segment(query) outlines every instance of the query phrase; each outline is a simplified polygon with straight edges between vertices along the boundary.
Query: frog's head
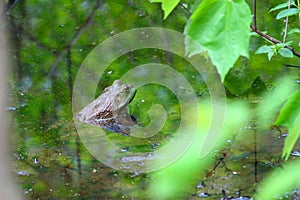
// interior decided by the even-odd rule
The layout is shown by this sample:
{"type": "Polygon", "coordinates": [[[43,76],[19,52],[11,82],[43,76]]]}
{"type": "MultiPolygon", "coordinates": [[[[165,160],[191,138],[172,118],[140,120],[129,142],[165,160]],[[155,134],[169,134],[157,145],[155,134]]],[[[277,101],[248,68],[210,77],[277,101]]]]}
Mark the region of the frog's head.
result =
{"type": "Polygon", "coordinates": [[[119,110],[123,110],[122,109],[128,106],[135,96],[136,92],[136,88],[131,85],[125,84],[124,84],[119,80],[115,80],[112,86],[115,90],[116,91],[118,91],[118,93],[115,97],[114,101],[117,106],[118,111],[119,110]]]}
{"type": "Polygon", "coordinates": [[[136,93],[136,89],[132,85],[124,84],[121,81],[117,80],[109,87],[105,88],[102,94],[96,99],[80,111],[77,116],[78,120],[82,122],[96,126],[99,126],[115,132],[119,132],[121,133],[128,134],[128,126],[134,124],[129,117],[129,111],[128,106],[134,97],[136,93]]]}
{"type": "Polygon", "coordinates": [[[120,112],[124,112],[124,109],[128,108],[128,106],[134,97],[136,93],[136,90],[132,85],[124,84],[119,80],[117,80],[109,87],[105,88],[102,94],[96,99],[80,111],[77,116],[80,121],[91,121],[95,119],[107,119],[113,117],[110,115],[113,115],[120,112]]]}

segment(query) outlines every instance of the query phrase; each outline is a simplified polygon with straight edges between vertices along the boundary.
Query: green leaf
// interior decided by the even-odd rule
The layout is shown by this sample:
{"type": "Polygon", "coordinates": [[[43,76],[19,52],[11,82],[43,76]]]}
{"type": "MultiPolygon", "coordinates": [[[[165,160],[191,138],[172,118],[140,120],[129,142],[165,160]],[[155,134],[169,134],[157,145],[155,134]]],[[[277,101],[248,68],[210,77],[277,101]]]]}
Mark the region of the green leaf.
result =
{"type": "Polygon", "coordinates": [[[275,123],[277,125],[281,125],[285,126],[289,128],[289,133],[287,138],[286,138],[283,150],[282,155],[287,160],[300,134],[300,122],[299,124],[300,118],[300,91],[296,91],[291,95],[289,97],[287,102],[286,102],[281,110],[279,115],[275,123]]]}
{"type": "MultiPolygon", "coordinates": [[[[234,64],[240,55],[247,57],[249,57],[249,44],[250,36],[249,25],[251,21],[251,13],[247,3],[243,0],[234,0],[230,1],[226,0],[204,0],[199,6],[190,18],[186,31],[187,35],[199,43],[204,49],[208,51],[212,61],[216,66],[223,82],[228,70],[233,67],[234,64]]],[[[193,54],[193,51],[188,47],[188,55],[193,54]]]]}
{"type": "Polygon", "coordinates": [[[287,45],[283,43],[277,43],[279,44],[272,45],[272,49],[273,48],[277,50],[278,50],[285,47],[287,45]]]}
{"type": "Polygon", "coordinates": [[[270,48],[270,46],[265,45],[260,47],[256,50],[255,54],[259,54],[268,53],[273,50],[270,48]]]}
{"type": "Polygon", "coordinates": [[[292,44],[294,42],[292,41],[288,41],[284,43],[283,42],[284,46],[288,46],[292,44]]]}
{"type": "Polygon", "coordinates": [[[281,12],[280,11],[276,17],[276,19],[279,19],[289,16],[296,14],[300,12],[300,10],[296,8],[292,8],[283,10],[281,12]]]}
{"type": "Polygon", "coordinates": [[[271,9],[270,9],[269,13],[270,12],[284,8],[288,7],[288,2],[280,4],[275,7],[271,9]]]}
{"type": "Polygon", "coordinates": [[[298,28],[295,28],[291,29],[288,33],[288,34],[299,33],[300,33],[300,29],[298,28]]]}
{"type": "Polygon", "coordinates": [[[178,4],[181,1],[179,0],[150,0],[151,3],[161,3],[162,5],[162,9],[164,12],[164,18],[165,20],[174,9],[178,4]]]}
{"type": "Polygon", "coordinates": [[[270,173],[258,184],[257,191],[253,199],[263,200],[276,199],[287,199],[285,198],[288,193],[288,191],[290,191],[294,189],[299,188],[299,180],[300,172],[299,168],[300,166],[300,162],[298,158],[297,160],[290,162],[285,163],[280,167],[275,168],[272,172],[273,173],[270,173]]]}
{"type": "Polygon", "coordinates": [[[289,42],[275,44],[275,47],[273,44],[272,47],[273,45],[275,49],[279,50],[281,48],[285,48],[283,47],[288,46],[292,44],[292,41],[287,41],[289,42]]]}
{"type": "Polygon", "coordinates": [[[286,48],[281,48],[278,52],[281,56],[286,57],[292,58],[293,56],[293,52],[290,50],[286,48]]]}
{"type": "Polygon", "coordinates": [[[263,45],[265,46],[261,46],[255,53],[256,54],[260,54],[267,53],[268,55],[268,60],[270,61],[274,55],[275,54],[277,54],[276,50],[276,46],[274,45],[269,45],[271,46],[263,45]]]}
{"type": "Polygon", "coordinates": [[[272,51],[268,52],[268,60],[270,61],[273,56],[274,56],[275,52],[276,51],[272,51]]]}
{"type": "Polygon", "coordinates": [[[273,88],[269,90],[263,95],[262,100],[257,108],[257,112],[259,117],[258,124],[259,122],[259,127],[263,127],[265,128],[269,127],[269,125],[273,123],[274,118],[275,114],[276,116],[280,110],[282,106],[286,101],[286,97],[291,95],[296,89],[296,84],[293,84],[293,80],[297,77],[295,75],[293,76],[289,75],[280,78],[275,81],[274,86],[273,88]]]}
{"type": "Polygon", "coordinates": [[[286,137],[285,141],[282,154],[282,158],[285,158],[286,161],[288,159],[291,152],[294,146],[300,135],[300,112],[299,114],[295,120],[293,126],[289,128],[289,130],[287,138],[286,137]]]}
{"type": "MultiPolygon", "coordinates": [[[[287,101],[284,105],[280,112],[280,113],[275,123],[277,125],[282,125],[290,128],[291,127],[294,125],[295,120],[300,113],[300,91],[297,91],[290,95],[287,101]]],[[[282,84],[284,84],[283,82],[282,84]]]]}
{"type": "MultiPolygon", "coordinates": [[[[187,36],[185,38],[185,48],[186,52],[190,52],[189,55],[189,57],[193,57],[191,56],[198,54],[205,52],[205,50],[201,47],[199,43],[198,43],[189,37],[187,36]]],[[[187,35],[187,32],[189,29],[191,19],[190,21],[190,18],[187,22],[187,23],[184,30],[184,34],[187,35]]],[[[207,51],[206,54],[208,54],[207,51]]]]}

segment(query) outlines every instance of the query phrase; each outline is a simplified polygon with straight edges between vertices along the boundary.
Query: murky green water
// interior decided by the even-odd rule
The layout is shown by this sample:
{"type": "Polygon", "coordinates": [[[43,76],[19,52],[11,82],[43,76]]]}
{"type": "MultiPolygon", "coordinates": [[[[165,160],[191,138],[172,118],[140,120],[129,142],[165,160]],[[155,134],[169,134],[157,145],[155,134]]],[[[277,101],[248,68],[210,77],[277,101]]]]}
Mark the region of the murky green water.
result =
{"type": "MultiPolygon", "coordinates": [[[[290,60],[275,57],[271,65],[264,55],[254,55],[254,51],[264,41],[253,37],[251,43],[251,61],[241,58],[229,75],[225,83],[228,100],[241,102],[250,110],[250,114],[242,122],[234,123],[243,117],[243,112],[227,117],[228,129],[217,145],[204,160],[200,160],[197,152],[192,154],[197,162],[183,161],[187,166],[166,171],[162,169],[151,173],[126,172],[108,167],[93,157],[83,144],[74,125],[72,109],[72,91],[77,72],[82,62],[93,48],[108,37],[129,29],[147,26],[165,27],[182,32],[189,14],[182,7],[178,7],[168,19],[163,21],[159,4],[152,4],[147,1],[104,1],[98,5],[92,1],[66,1],[58,0],[52,2],[20,1],[8,11],[7,17],[11,46],[10,55],[13,68],[9,82],[11,87],[9,112],[12,116],[11,128],[13,133],[12,171],[24,198],[33,199],[166,199],[155,184],[165,181],[165,189],[172,188],[168,186],[176,183],[180,189],[171,192],[173,199],[220,199],[224,197],[252,197],[257,190],[256,185],[270,172],[283,162],[280,158],[285,135],[287,130],[270,126],[262,130],[257,128],[255,113],[251,113],[262,99],[262,94],[272,88],[275,79],[289,73],[299,74],[298,69],[287,69],[282,66],[290,60]]],[[[181,111],[178,100],[168,88],[152,84],[139,88],[136,96],[130,106],[131,112],[142,126],[151,123],[148,111],[153,104],[162,104],[167,111],[168,120],[159,134],[148,139],[137,139],[107,131],[107,137],[125,152],[154,152],[165,147],[176,135],[180,122],[181,111]]],[[[143,49],[128,53],[118,58],[107,68],[98,84],[97,94],[125,73],[136,66],[148,63],[159,63],[171,66],[189,81],[195,92],[198,102],[203,103],[211,96],[204,79],[192,65],[177,55],[157,49],[143,49]]],[[[266,23],[259,23],[260,28],[276,35],[279,25],[272,26],[273,15],[261,16],[273,6],[262,0],[258,5],[260,10],[259,19],[263,18],[266,23]]],[[[286,199],[299,199],[299,190],[287,194],[286,199]]],[[[209,122],[207,111],[199,110],[204,123],[209,122]]],[[[296,160],[300,156],[296,154],[289,159],[296,160]]],[[[196,118],[191,111],[190,122],[196,118]]],[[[110,55],[98,55],[103,58],[110,55]]],[[[87,76],[87,81],[94,81],[87,76]]],[[[297,144],[295,150],[300,150],[297,144]]]]}

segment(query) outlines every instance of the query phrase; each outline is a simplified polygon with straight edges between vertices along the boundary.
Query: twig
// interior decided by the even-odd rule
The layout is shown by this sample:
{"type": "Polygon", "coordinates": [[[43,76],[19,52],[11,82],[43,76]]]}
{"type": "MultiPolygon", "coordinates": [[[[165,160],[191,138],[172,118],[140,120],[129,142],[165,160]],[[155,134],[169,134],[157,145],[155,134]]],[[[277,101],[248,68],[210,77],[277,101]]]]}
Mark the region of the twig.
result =
{"type": "Polygon", "coordinates": [[[281,43],[282,42],[264,33],[259,30],[255,29],[256,28],[252,25],[250,25],[251,30],[256,33],[258,34],[269,41],[275,44],[281,43]]]}
{"type": "Polygon", "coordinates": [[[258,183],[258,158],[257,143],[258,143],[257,138],[257,131],[256,127],[253,127],[254,133],[254,150],[253,148],[254,154],[254,182],[257,183],[258,183]]]}
{"type": "MultiPolygon", "coordinates": [[[[287,34],[288,26],[288,17],[287,15],[285,22],[285,26],[283,39],[283,43],[285,43],[287,34]]],[[[288,2],[288,11],[290,8],[290,4],[291,4],[290,0],[288,2]]]]}
{"type": "MultiPolygon", "coordinates": [[[[300,6],[300,1],[298,0],[297,1],[297,7],[299,10],[300,6]]],[[[300,13],[298,15],[299,17],[299,21],[300,19],[300,13]]]]}
{"type": "Polygon", "coordinates": [[[225,166],[226,170],[230,171],[232,170],[228,169],[224,161],[224,160],[227,155],[226,151],[225,153],[224,151],[222,154],[222,157],[218,159],[218,162],[214,165],[213,169],[209,171],[206,175],[206,177],[210,177],[214,175],[217,168],[221,163],[225,166]]]}
{"type": "Polygon", "coordinates": [[[257,22],[256,17],[257,17],[256,12],[256,0],[254,0],[253,3],[253,20],[254,28],[256,31],[257,27],[256,20],[257,22]]]}
{"type": "Polygon", "coordinates": [[[190,15],[192,15],[192,14],[188,8],[186,7],[180,2],[179,5],[186,11],[188,11],[186,12],[190,15]]]}
{"type": "MultiPolygon", "coordinates": [[[[282,42],[262,32],[257,29],[254,29],[256,28],[252,25],[250,25],[251,30],[254,32],[255,32],[261,36],[274,44],[278,44],[282,43],[282,42]]],[[[287,45],[287,46],[284,47],[292,51],[293,55],[294,55],[300,58],[300,53],[295,51],[293,48],[287,45]]]]}
{"type": "Polygon", "coordinates": [[[289,67],[296,68],[300,68],[300,66],[296,65],[286,64],[284,64],[284,66],[289,67]]]}
{"type": "Polygon", "coordinates": [[[61,52],[60,52],[52,65],[50,70],[49,75],[52,75],[56,69],[58,65],[58,64],[63,58],[66,53],[67,53],[68,49],[72,47],[77,41],[82,34],[83,32],[86,28],[92,21],[96,12],[100,6],[102,2],[102,0],[98,0],[93,10],[87,18],[83,25],[79,28],[77,32],[74,36],[61,52]]]}

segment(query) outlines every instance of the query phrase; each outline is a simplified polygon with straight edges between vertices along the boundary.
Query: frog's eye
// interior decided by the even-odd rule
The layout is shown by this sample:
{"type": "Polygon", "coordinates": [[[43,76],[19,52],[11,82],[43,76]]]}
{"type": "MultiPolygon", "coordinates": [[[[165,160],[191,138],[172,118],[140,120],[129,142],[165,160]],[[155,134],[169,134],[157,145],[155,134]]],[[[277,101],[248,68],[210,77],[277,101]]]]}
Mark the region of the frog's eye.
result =
{"type": "Polygon", "coordinates": [[[130,91],[130,87],[129,86],[125,86],[124,88],[125,92],[129,92],[130,91]]]}

